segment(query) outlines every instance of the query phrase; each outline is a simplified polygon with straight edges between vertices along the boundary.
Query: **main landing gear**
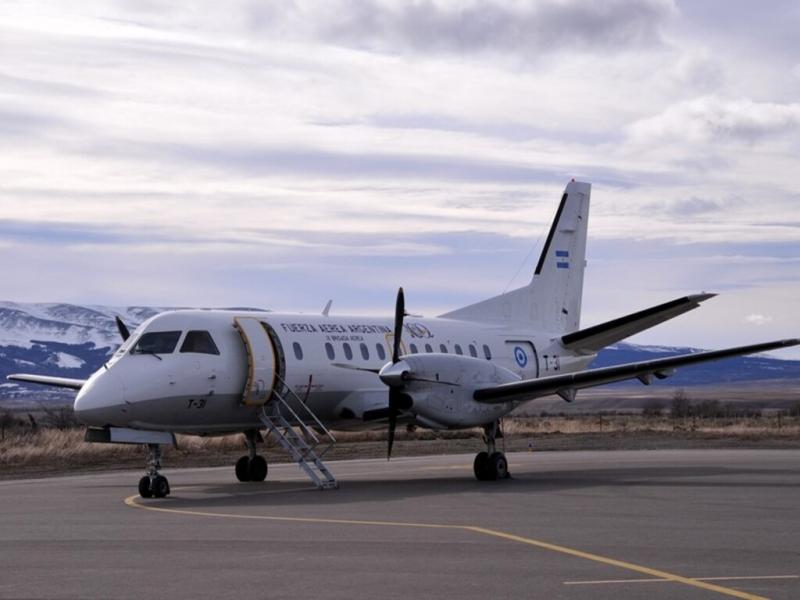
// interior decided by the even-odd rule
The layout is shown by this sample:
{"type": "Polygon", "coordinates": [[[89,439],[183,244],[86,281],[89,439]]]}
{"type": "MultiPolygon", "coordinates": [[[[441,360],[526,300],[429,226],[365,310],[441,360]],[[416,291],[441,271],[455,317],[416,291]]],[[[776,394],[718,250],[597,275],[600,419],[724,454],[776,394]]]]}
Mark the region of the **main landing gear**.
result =
{"type": "Polygon", "coordinates": [[[268,472],[268,465],[266,459],[262,456],[257,454],[256,447],[256,443],[262,438],[257,430],[244,431],[248,450],[248,455],[240,457],[235,466],[235,472],[237,479],[241,482],[261,482],[265,480],[268,472]]]}
{"type": "Polygon", "coordinates": [[[140,496],[144,498],[149,498],[153,497],[160,498],[167,497],[170,493],[170,488],[167,478],[162,475],[158,472],[161,467],[161,446],[158,444],[147,444],[148,457],[147,460],[147,474],[140,479],[138,487],[140,496]]]}
{"type": "Polygon", "coordinates": [[[476,478],[480,481],[489,481],[510,478],[507,460],[504,453],[497,451],[495,441],[497,437],[502,437],[502,433],[500,429],[499,422],[495,421],[494,423],[484,426],[484,436],[487,446],[487,451],[483,451],[477,454],[474,461],[474,471],[476,478]]]}

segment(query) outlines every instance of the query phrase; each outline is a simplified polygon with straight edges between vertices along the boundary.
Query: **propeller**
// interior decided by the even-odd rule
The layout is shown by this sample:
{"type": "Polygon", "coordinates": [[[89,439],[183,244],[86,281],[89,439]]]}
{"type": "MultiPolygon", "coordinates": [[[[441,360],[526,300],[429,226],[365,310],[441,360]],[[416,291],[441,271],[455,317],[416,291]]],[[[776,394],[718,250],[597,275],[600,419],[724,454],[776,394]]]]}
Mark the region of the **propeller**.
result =
{"type": "Polygon", "coordinates": [[[130,337],[130,333],[127,327],[119,316],[115,316],[115,321],[119,332],[124,342],[130,337]]]}
{"type": "MultiPolygon", "coordinates": [[[[408,408],[408,397],[403,393],[401,388],[397,385],[389,385],[389,424],[388,437],[387,460],[390,460],[393,446],[397,423],[397,418],[401,408],[408,408]]],[[[392,360],[393,365],[398,363],[401,344],[403,321],[406,314],[403,288],[399,287],[395,309],[394,330],[392,360]]]]}

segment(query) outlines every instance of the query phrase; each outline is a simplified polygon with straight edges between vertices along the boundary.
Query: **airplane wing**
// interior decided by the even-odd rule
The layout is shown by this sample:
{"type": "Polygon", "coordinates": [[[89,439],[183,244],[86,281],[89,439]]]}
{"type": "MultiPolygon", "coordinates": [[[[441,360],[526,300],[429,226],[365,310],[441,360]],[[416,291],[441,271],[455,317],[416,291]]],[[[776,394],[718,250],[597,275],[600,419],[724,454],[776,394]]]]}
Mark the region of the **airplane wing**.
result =
{"type": "Polygon", "coordinates": [[[672,374],[675,368],[699,363],[794,346],[800,344],[800,339],[788,339],[766,343],[698,353],[581,371],[568,374],[548,376],[536,379],[518,381],[476,390],[473,397],[477,402],[492,404],[502,403],[510,401],[525,401],[547,395],[558,394],[571,402],[577,390],[624,380],[636,378],[648,385],[654,376],[660,380],[672,374]]]}
{"type": "Polygon", "coordinates": [[[703,293],[684,297],[610,321],[571,333],[564,335],[561,340],[563,345],[568,349],[576,351],[595,352],[607,346],[699,307],[700,303],[715,296],[715,294],[703,293]]]}
{"type": "Polygon", "coordinates": [[[80,390],[86,382],[86,380],[28,374],[14,374],[6,376],[6,379],[12,381],[20,381],[70,389],[76,390],[80,390]]]}

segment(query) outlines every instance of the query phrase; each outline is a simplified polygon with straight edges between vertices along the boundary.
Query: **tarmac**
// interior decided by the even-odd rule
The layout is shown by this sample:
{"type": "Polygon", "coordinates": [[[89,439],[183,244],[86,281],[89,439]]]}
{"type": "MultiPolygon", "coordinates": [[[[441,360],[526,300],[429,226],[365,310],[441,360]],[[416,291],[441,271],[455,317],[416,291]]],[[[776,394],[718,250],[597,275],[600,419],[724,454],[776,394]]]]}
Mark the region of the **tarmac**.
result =
{"type": "Polygon", "coordinates": [[[800,450],[668,450],[664,451],[538,452],[508,454],[512,480],[479,483],[472,477],[472,454],[327,463],[341,483],[337,491],[317,491],[294,464],[271,465],[266,483],[236,483],[232,468],[163,470],[173,487],[170,498],[143,500],[135,493],[140,472],[133,471],[0,482],[0,598],[35,599],[115,598],[428,598],[657,599],[688,598],[800,598],[800,450]]]}

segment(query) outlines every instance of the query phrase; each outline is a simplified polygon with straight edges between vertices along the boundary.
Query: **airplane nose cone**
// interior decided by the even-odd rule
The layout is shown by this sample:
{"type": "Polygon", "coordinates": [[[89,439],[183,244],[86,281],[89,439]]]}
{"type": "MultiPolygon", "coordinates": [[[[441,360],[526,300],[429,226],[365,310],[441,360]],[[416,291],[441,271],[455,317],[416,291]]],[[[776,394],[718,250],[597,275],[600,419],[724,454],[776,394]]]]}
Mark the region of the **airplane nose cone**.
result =
{"type": "Polygon", "coordinates": [[[120,410],[124,405],[124,390],[121,379],[107,369],[94,374],[80,390],[74,402],[74,412],[79,421],[89,426],[104,426],[119,421],[120,410]]]}

